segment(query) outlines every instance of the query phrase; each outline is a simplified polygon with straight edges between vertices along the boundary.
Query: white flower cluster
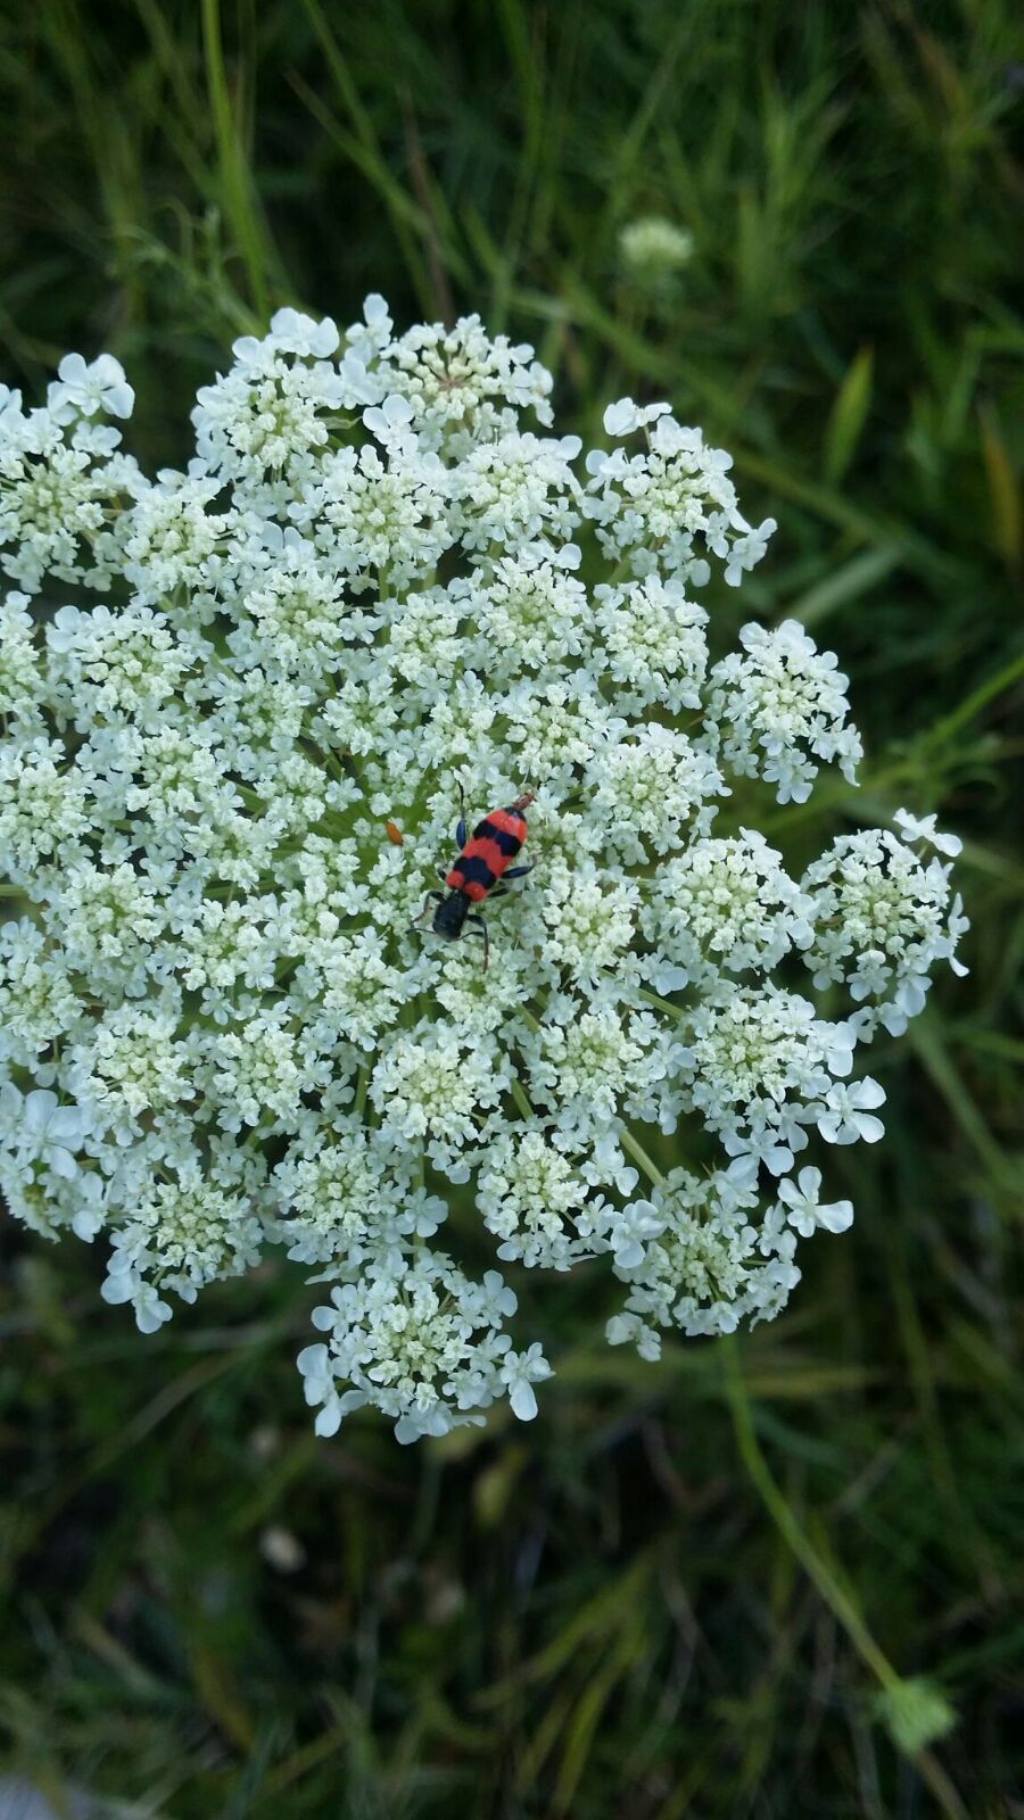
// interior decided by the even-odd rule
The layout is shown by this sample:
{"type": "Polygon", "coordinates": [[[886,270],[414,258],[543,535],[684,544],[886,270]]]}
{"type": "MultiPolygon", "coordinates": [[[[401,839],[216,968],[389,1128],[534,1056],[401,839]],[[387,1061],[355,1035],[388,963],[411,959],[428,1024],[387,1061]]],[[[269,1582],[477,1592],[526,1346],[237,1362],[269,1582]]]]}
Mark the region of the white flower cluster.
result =
{"type": "Polygon", "coordinates": [[[622,265],[636,277],[652,279],[676,272],[689,263],[694,253],[693,234],[662,216],[644,216],[629,222],[619,231],[618,244],[622,265]]]}
{"type": "Polygon", "coordinates": [[[773,521],[752,530],[740,514],[727,458],[659,405],[619,400],[604,417],[613,452],[549,434],[551,380],[526,347],[487,337],[477,318],[397,334],[381,298],[346,332],[285,309],[197,399],[195,455],[185,470],[146,478],[107,419],[130,414],[133,394],[115,360],[67,357],[42,409],[0,391],[0,563],[13,585],[0,609],[0,862],[8,919],[0,927],[0,1186],[12,1213],[42,1234],[103,1241],[110,1257],[103,1293],[151,1332],[209,1282],[247,1271],[274,1245],[331,1286],[299,1363],[322,1435],[360,1404],[383,1411],[403,1441],[476,1420],[499,1397],[525,1420],[550,1369],[536,1337],[512,1341],[516,1296],[489,1263],[560,1272],[603,1258],[627,1297],[608,1334],[654,1356],[663,1329],[716,1334],[777,1313],[797,1279],[797,1240],[850,1224],[849,1203],[822,1204],[807,1145],[876,1140],[881,1087],[852,1073],[856,1044],[920,1011],[933,963],[952,957],[965,922],[942,858],[957,845],[929,819],[842,837],[798,879],[749,821],[767,781],[780,801],[804,801],[823,763],[852,775],[859,748],[837,665],[794,624],[744,628],[741,654],[710,661],[707,614],[693,596],[718,562],[732,585],[762,556],[773,521]],[[461,793],[478,816],[529,795],[531,875],[489,911],[491,963],[475,943],[444,943],[417,919],[439,868],[451,865],[461,793]],[[648,1155],[649,1132],[677,1131],[689,1166],[665,1177],[648,1155]]]}
{"type": "Polygon", "coordinates": [[[880,828],[841,837],[806,871],[804,884],[810,896],[814,934],[805,956],[819,990],[833,983],[845,984],[858,1007],[850,1022],[860,1036],[869,1039],[881,1023],[892,1036],[904,1033],[909,1019],[923,1010],[933,965],[942,958],[961,976],[966,970],[954,957],[958,938],[969,927],[958,895],[950,905],[950,863],[943,864],[939,852],[954,858],[962,845],[956,836],[935,833],[935,816],[920,820],[901,810],[895,816],[902,838],[880,828]],[[926,866],[914,849],[914,842],[936,847],[926,866]]]}

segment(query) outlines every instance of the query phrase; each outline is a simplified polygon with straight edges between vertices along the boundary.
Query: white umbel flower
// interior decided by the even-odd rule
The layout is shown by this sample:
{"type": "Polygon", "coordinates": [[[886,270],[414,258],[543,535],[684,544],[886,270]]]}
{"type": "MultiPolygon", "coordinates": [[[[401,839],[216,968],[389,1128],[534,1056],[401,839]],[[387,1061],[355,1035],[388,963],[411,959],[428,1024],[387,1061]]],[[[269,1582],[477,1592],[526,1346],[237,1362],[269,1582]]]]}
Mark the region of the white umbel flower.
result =
{"type": "MultiPolygon", "coordinates": [[[[951,866],[934,856],[925,864],[911,847],[886,830],[873,829],[838,838],[807,870],[801,884],[810,901],[815,933],[803,956],[819,990],[834,982],[844,982],[859,1008],[854,1016],[860,1036],[870,1038],[880,1024],[892,1035],[902,1034],[910,1018],[923,1009],[933,966],[945,959],[957,974],[966,971],[955,957],[957,941],[968,925],[950,885],[951,866]]],[[[959,845],[955,837],[934,834],[934,816],[924,824],[904,815],[901,825],[907,838],[959,845]]]]}
{"type": "Polygon", "coordinates": [[[14,910],[0,929],[0,1189],[13,1215],[47,1238],[69,1230],[110,1254],[103,1296],[152,1333],[213,1281],[244,1274],[275,1251],[328,1285],[299,1365],[320,1435],[363,1406],[385,1414],[401,1441],[446,1434],[503,1399],[516,1419],[531,1421],[550,1370],[532,1304],[496,1271],[609,1271],[627,1296],[607,1335],[655,1358],[664,1332],[715,1334],[777,1314],[798,1280],[797,1241],[849,1224],[849,1203],[820,1201],[821,1173],[802,1153],[880,1137],[881,1088],[853,1075],[855,1043],[920,1011],[934,962],[950,961],[966,923],[948,880],[957,839],[900,810],[898,829],[841,837],[797,879],[756,828],[728,819],[737,778],[748,824],[760,794],[802,803],[826,763],[852,780],[860,749],[837,660],[794,623],[743,628],[740,652],[711,662],[708,613],[692,597],[716,572],[732,587],[762,558],[775,524],[744,519],[725,455],[658,401],[610,403],[598,449],[553,430],[550,378],[529,347],[488,335],[477,317],[396,332],[384,298],[372,294],[349,329],[284,308],[196,398],[194,454],[150,479],[119,444],[133,392],[112,356],[66,358],[42,410],[0,391],[0,567],[17,586],[0,607],[0,859],[14,910]],[[491,968],[478,942],[442,942],[422,912],[456,856],[456,822],[528,800],[530,874],[487,903],[491,968]],[[664,1175],[650,1152],[675,1130],[690,1167],[664,1175]],[[827,1005],[791,989],[798,956],[827,1005]]]}
{"type": "Polygon", "coordinates": [[[676,272],[688,264],[693,254],[694,246],[693,236],[689,231],[660,216],[645,216],[630,222],[621,229],[619,236],[619,249],[622,262],[628,271],[640,278],[649,280],[676,272]]]}
{"type": "Polygon", "coordinates": [[[835,762],[852,784],[862,747],[856,729],[848,723],[847,678],[839,672],[834,654],[820,651],[797,621],[785,621],[773,630],[748,625],[739,634],[745,653],[728,656],[713,668],[706,714],[714,750],[737,772],[774,783],[779,803],[807,801],[820,763],[835,762]]]}
{"type": "Polygon", "coordinates": [[[786,874],[781,857],[758,832],[743,829],[739,837],[698,840],[683,854],[667,861],[654,875],[643,920],[644,932],[656,950],[679,968],[679,984],[691,982],[710,985],[723,973],[770,972],[792,948],[805,949],[813,940],[809,917],[814,904],[786,874]]]}

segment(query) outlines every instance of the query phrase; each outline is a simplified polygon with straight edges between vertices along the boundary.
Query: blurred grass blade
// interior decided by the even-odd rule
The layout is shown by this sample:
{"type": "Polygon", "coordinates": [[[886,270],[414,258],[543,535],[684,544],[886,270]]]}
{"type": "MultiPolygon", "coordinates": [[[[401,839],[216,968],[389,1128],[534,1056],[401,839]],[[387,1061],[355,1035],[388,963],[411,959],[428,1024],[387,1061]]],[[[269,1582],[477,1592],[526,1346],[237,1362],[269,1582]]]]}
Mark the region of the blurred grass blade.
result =
{"type": "Polygon", "coordinates": [[[845,376],[836,398],[826,427],[824,449],[824,474],[829,483],[835,484],[841,481],[856,453],[870,408],[873,388],[874,354],[872,347],[864,347],[858,353],[845,376]]]}
{"type": "Polygon", "coordinates": [[[923,1017],[911,1023],[908,1033],[909,1039],[927,1071],[948,1105],[958,1125],[973,1146],[980,1160],[996,1182],[1004,1187],[1017,1185],[1016,1172],[991,1133],[987,1123],[968,1093],[942,1039],[938,1025],[933,1018],[923,1017]]]}
{"type": "Polygon", "coordinates": [[[938,749],[949,742],[992,701],[1009,690],[1024,677],[1024,652],[1018,652],[1001,668],[982,682],[953,710],[933,725],[922,739],[922,746],[938,749]]]}
{"type": "Polygon", "coordinates": [[[229,88],[224,60],[219,0],[202,0],[202,28],[208,92],[216,139],[223,210],[238,243],[238,249],[245,266],[255,311],[262,320],[269,316],[268,278],[273,262],[266,228],[256,194],[247,153],[240,131],[236,107],[229,88]]]}
{"type": "Polygon", "coordinates": [[[838,608],[849,604],[867,594],[898,567],[903,559],[902,545],[881,546],[864,551],[830,572],[796,602],[784,610],[784,617],[797,619],[807,627],[817,624],[838,608]]]}
{"type": "Polygon", "coordinates": [[[979,405],[982,445],[990,498],[993,542],[1006,565],[1013,571],[1019,568],[1024,544],[1024,515],[1022,509],[1020,487],[1002,434],[996,412],[989,404],[979,405]]]}

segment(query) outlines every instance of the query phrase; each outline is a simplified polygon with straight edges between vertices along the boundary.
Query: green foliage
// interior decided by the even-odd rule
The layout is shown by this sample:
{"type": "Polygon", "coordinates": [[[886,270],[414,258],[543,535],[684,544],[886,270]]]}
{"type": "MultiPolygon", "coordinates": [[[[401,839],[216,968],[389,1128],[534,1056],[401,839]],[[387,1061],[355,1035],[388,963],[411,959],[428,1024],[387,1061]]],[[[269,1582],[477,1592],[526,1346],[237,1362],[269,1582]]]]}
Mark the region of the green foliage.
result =
{"type": "Polygon", "coordinates": [[[250,1290],[217,1289],[168,1333],[143,1341],[97,1300],[98,1260],[72,1246],[58,1259],[0,1226],[0,1441],[7,1459],[0,1497],[0,1714],[8,1766],[50,1793],[98,1789],[103,1814],[389,1820],[446,1815],[629,1820],[1012,1815],[1020,1771],[1023,1399],[1020,1376],[1021,787],[1022,323],[1013,298],[1024,175],[1016,156],[1024,97],[1017,9],[1007,0],[829,7],[719,0],[418,0],[340,9],[320,0],[84,3],[39,0],[0,19],[0,100],[5,129],[0,217],[0,325],[7,381],[35,389],[66,348],[117,353],[140,394],[132,443],[146,459],[178,459],[189,398],[232,338],[287,301],[352,319],[365,289],[384,290],[400,318],[469,308],[533,341],[558,378],[559,421],[593,431],[607,399],[662,396],[733,451],[750,514],[781,520],[771,556],[744,589],[744,614],[795,615],[840,652],[870,756],[860,795],[828,785],[810,806],[773,811],[769,826],[797,844],[826,817],[875,819],[905,801],[964,834],[972,977],[941,992],[901,1061],[881,1042],[871,1057],[891,1099],[884,1153],[844,1158],[855,1230],[817,1243],[813,1269],[785,1319],[727,1350],[694,1343],[652,1368],[602,1347],[587,1283],[554,1286],[563,1353],[538,1424],[399,1451],[381,1427],[355,1419],[338,1443],[313,1442],[292,1365],[311,1298],[298,1273],[271,1275],[255,1326],[250,1290]],[[693,234],[690,262],[652,286],[620,260],[621,228],[656,215],[693,234]]]}

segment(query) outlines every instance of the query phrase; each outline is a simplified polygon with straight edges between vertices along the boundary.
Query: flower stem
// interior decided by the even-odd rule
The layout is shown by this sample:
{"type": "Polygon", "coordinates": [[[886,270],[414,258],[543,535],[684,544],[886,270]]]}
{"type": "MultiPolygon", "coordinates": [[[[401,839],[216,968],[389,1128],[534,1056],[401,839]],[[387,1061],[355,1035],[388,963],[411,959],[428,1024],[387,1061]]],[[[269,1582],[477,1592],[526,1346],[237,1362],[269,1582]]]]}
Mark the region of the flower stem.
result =
{"type": "MultiPolygon", "coordinates": [[[[898,1695],[906,1685],[871,1634],[861,1614],[827,1560],[817,1550],[773,1476],[757,1440],[750,1403],[740,1361],[740,1352],[734,1335],[724,1335],[717,1343],[725,1368],[725,1385],[741,1460],[782,1537],[880,1685],[885,1695],[898,1695]]],[[[918,1772],[929,1787],[947,1820],[967,1820],[967,1810],[938,1760],[929,1750],[923,1748],[911,1753],[918,1772]]]]}
{"type": "Polygon", "coordinates": [[[825,1559],[818,1553],[772,1475],[756,1437],[751,1407],[742,1371],[738,1347],[733,1335],[721,1336],[718,1346],[724,1361],[726,1386],[740,1456],[765,1506],[784,1539],[847,1634],[860,1655],[886,1691],[898,1686],[899,1676],[869,1632],[863,1618],[825,1559]]]}
{"type": "Polygon", "coordinates": [[[662,997],[645,989],[638,988],[638,995],[648,1004],[669,1014],[677,1020],[682,1014],[684,1008],[674,1004],[662,997]]]}
{"type": "Polygon", "coordinates": [[[644,1172],[655,1185],[663,1187],[667,1179],[655,1164],[627,1127],[623,1126],[619,1134],[622,1147],[640,1166],[644,1172]]]}
{"type": "Polygon", "coordinates": [[[510,1083],[510,1093],[517,1107],[524,1117],[532,1119],[535,1115],[535,1111],[525,1090],[517,1077],[513,1077],[510,1083]]]}

